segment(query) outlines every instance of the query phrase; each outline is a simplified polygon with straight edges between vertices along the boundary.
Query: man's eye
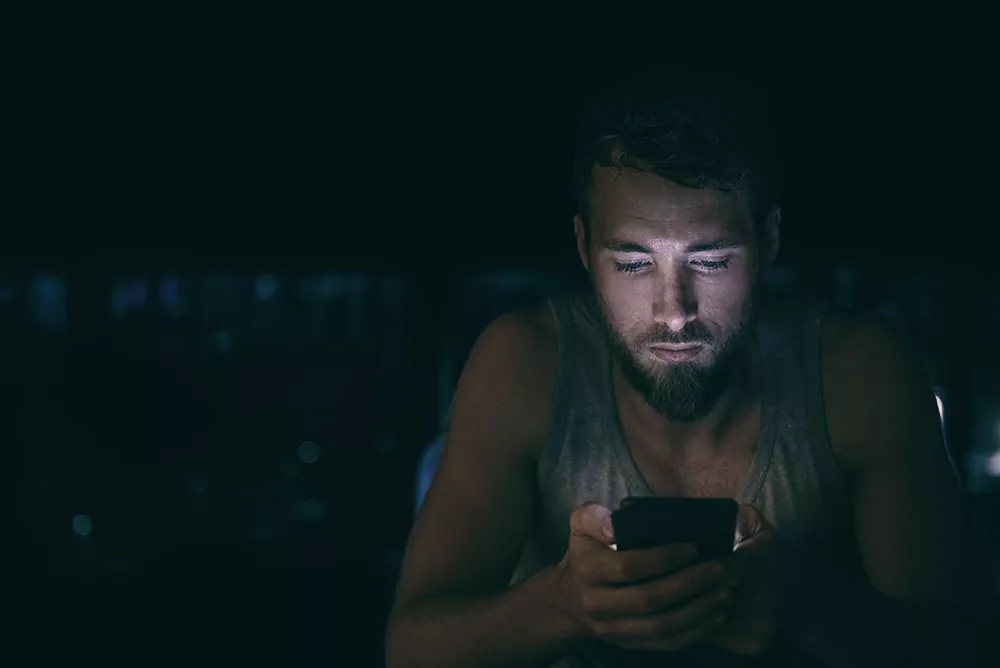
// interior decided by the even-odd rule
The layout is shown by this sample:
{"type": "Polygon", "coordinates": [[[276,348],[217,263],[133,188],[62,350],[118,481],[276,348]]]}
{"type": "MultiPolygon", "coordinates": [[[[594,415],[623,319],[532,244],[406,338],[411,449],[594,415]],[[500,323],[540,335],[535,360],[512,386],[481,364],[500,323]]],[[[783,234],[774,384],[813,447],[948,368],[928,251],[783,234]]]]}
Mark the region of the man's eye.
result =
{"type": "Polygon", "coordinates": [[[614,267],[616,272],[623,273],[632,274],[637,272],[650,264],[646,261],[634,261],[636,262],[623,263],[615,262],[614,267]]]}
{"type": "Polygon", "coordinates": [[[706,260],[697,260],[692,262],[693,265],[707,271],[715,271],[722,270],[728,267],[731,261],[730,257],[722,260],[716,260],[712,261],[706,260]]]}

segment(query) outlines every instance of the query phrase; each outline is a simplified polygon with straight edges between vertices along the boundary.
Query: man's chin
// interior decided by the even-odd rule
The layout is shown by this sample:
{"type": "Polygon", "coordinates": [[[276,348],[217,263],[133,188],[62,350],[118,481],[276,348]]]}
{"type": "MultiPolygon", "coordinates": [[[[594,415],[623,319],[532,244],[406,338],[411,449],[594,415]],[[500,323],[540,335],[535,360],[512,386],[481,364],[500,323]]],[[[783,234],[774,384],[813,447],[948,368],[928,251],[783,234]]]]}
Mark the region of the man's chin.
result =
{"type": "Polygon", "coordinates": [[[653,358],[654,359],[639,367],[650,385],[667,386],[682,379],[688,379],[684,382],[691,382],[691,379],[706,378],[713,374],[713,364],[686,362],[666,362],[653,358]]]}
{"type": "Polygon", "coordinates": [[[726,364],[720,366],[716,363],[706,364],[656,362],[652,364],[645,364],[640,367],[635,365],[636,360],[633,356],[630,381],[651,407],[672,422],[693,422],[711,413],[727,384],[733,370],[732,365],[726,364]]]}
{"type": "Polygon", "coordinates": [[[659,387],[654,391],[647,394],[645,398],[649,404],[670,421],[679,422],[693,422],[707,415],[713,409],[718,395],[714,393],[709,394],[703,386],[693,387],[689,385],[683,387],[659,387]]]}

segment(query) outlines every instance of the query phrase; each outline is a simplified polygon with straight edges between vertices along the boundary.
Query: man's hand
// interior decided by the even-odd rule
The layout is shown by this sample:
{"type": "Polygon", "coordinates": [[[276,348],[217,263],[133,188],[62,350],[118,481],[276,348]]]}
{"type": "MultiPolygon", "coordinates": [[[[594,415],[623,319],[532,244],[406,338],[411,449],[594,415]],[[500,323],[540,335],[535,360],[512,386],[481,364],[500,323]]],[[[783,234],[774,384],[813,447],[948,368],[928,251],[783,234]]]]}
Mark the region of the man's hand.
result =
{"type": "Polygon", "coordinates": [[[741,504],[738,515],[737,544],[732,559],[734,575],[732,582],[736,583],[731,614],[725,625],[710,636],[709,643],[717,647],[739,654],[753,656],[760,655],[769,647],[777,632],[780,598],[781,555],[774,529],[755,507],[741,504]]]}
{"type": "MultiPolygon", "coordinates": [[[[620,552],[611,549],[614,539],[609,510],[596,504],[589,504],[576,509],[571,518],[571,533],[567,553],[558,566],[559,581],[569,613],[580,625],[583,632],[627,649],[676,651],[704,640],[721,629],[731,606],[732,594],[728,585],[733,574],[729,558],[698,563],[694,545],[677,544],[651,549],[620,552]]],[[[743,638],[745,624],[735,627],[732,638],[724,636],[734,647],[748,647],[752,644],[743,638]]]]}

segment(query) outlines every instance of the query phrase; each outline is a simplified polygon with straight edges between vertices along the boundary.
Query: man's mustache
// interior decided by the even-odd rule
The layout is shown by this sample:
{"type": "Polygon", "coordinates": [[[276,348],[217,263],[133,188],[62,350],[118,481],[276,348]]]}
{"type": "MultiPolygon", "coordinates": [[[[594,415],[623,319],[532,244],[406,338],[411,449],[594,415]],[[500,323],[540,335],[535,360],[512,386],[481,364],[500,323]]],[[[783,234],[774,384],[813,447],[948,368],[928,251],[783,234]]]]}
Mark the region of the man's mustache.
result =
{"type": "Polygon", "coordinates": [[[647,345],[664,344],[671,345],[698,344],[709,345],[713,340],[711,335],[701,327],[697,327],[690,325],[680,332],[676,332],[666,329],[660,329],[646,333],[638,339],[638,343],[643,346],[647,345]]]}

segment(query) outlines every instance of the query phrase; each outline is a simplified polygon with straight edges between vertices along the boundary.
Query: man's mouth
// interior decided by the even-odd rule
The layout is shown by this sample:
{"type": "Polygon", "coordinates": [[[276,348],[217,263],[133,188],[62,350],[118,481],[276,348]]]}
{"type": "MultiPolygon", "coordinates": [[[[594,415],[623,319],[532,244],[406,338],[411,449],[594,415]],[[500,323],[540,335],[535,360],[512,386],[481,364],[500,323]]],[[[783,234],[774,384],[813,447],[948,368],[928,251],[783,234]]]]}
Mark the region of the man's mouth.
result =
{"type": "Polygon", "coordinates": [[[701,348],[704,344],[697,342],[688,342],[684,343],[653,343],[650,347],[672,351],[677,351],[690,350],[696,348],[701,348]]]}
{"type": "Polygon", "coordinates": [[[685,361],[693,358],[699,354],[705,346],[701,343],[693,342],[687,343],[660,343],[649,345],[650,350],[654,355],[662,360],[674,362],[685,361]]]}

